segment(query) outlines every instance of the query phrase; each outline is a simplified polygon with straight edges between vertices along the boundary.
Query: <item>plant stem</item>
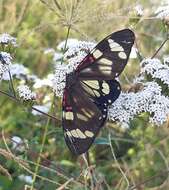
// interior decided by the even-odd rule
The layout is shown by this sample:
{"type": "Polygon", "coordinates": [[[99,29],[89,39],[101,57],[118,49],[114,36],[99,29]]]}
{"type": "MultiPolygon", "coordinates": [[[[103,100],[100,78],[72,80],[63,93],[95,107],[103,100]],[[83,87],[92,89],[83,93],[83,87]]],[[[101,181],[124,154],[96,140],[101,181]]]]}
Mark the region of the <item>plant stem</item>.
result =
{"type": "Polygon", "coordinates": [[[158,49],[156,51],[151,58],[152,59],[155,57],[165,44],[168,40],[168,36],[162,43],[158,49]]]}
{"type": "Polygon", "coordinates": [[[13,95],[14,95],[15,98],[16,96],[16,94],[13,82],[12,75],[11,76],[10,70],[8,71],[10,79],[10,83],[13,95]]]}
{"type": "MultiPolygon", "coordinates": [[[[45,130],[43,135],[41,148],[39,154],[36,164],[35,170],[33,178],[33,183],[32,181],[31,189],[29,190],[33,190],[34,188],[35,183],[37,175],[38,175],[39,168],[41,160],[41,155],[43,151],[47,135],[49,125],[50,121],[50,117],[49,116],[46,124],[45,129],[45,130]]],[[[66,38],[64,47],[63,52],[63,56],[66,51],[67,43],[70,32],[71,26],[70,24],[68,27],[66,38]]],[[[50,110],[50,114],[51,113],[53,108],[55,96],[54,95],[50,110]]],[[[63,58],[62,56],[61,65],[63,62],[63,58]]]]}
{"type": "Polygon", "coordinates": [[[120,166],[120,165],[117,160],[115,155],[114,150],[112,146],[111,140],[111,136],[109,133],[109,139],[110,147],[113,157],[118,168],[125,180],[127,184],[126,190],[128,189],[129,185],[129,181],[127,177],[124,172],[120,166]]]}
{"type": "MultiPolygon", "coordinates": [[[[66,51],[67,44],[70,32],[71,26],[72,25],[69,25],[67,31],[66,39],[65,42],[63,50],[63,56],[65,56],[64,55],[66,51]]],[[[61,65],[63,63],[64,57],[63,57],[62,56],[61,65]]]]}
{"type": "MultiPolygon", "coordinates": [[[[32,106],[31,109],[36,111],[48,117],[49,117],[54,120],[60,122],[60,120],[54,116],[53,116],[38,109],[32,106]]],[[[20,100],[15,97],[5,92],[0,90],[0,93],[8,97],[12,100],[21,105],[22,105],[20,101],[18,101],[20,100]]]]}
{"type": "MultiPolygon", "coordinates": [[[[45,130],[43,135],[41,148],[39,154],[36,164],[35,171],[33,177],[33,181],[31,187],[31,189],[29,190],[33,190],[34,189],[34,185],[35,185],[36,178],[38,174],[39,169],[41,160],[41,155],[43,151],[46,139],[48,129],[50,121],[50,119],[49,117],[45,126],[45,130]]],[[[51,108],[52,110],[52,105],[51,108]]]]}

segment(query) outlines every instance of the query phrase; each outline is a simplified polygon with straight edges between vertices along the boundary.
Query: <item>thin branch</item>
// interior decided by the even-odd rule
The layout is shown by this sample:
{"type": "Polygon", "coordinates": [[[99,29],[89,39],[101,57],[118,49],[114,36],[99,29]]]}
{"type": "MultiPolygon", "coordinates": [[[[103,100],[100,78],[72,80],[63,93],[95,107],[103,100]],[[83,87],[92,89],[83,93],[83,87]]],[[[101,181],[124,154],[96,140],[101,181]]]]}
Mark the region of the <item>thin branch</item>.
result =
{"type": "Polygon", "coordinates": [[[9,73],[10,83],[12,91],[13,94],[16,99],[16,94],[13,82],[12,76],[10,70],[7,72],[9,73]]]}
{"type": "Polygon", "coordinates": [[[121,173],[125,180],[127,184],[127,188],[125,189],[128,189],[129,185],[130,187],[129,181],[127,177],[121,168],[120,165],[117,160],[112,146],[111,140],[111,136],[109,133],[109,141],[112,154],[116,164],[121,173]]]}
{"type": "MultiPolygon", "coordinates": [[[[40,113],[48,117],[49,117],[54,120],[60,122],[61,120],[57,118],[56,117],[42,111],[32,106],[31,105],[31,109],[40,113]]],[[[20,100],[15,97],[1,90],[0,89],[0,93],[8,97],[12,100],[21,105],[23,104],[19,101],[20,100]]]]}
{"type": "MultiPolygon", "coordinates": [[[[42,143],[39,154],[36,164],[35,171],[33,177],[33,181],[31,186],[31,190],[35,189],[34,188],[35,183],[37,175],[38,175],[39,168],[41,160],[41,156],[43,152],[44,148],[47,135],[47,133],[50,121],[50,120],[49,116],[46,124],[45,127],[44,135],[43,133],[42,143]]],[[[52,105],[51,108],[52,110],[52,105]]],[[[52,104],[53,106],[53,103],[52,104]]]]}
{"type": "Polygon", "coordinates": [[[56,1],[58,0],[53,0],[56,6],[60,11],[61,9],[61,8],[58,2],[56,1]]]}
{"type": "Polygon", "coordinates": [[[163,171],[158,174],[155,175],[151,177],[144,181],[137,184],[136,185],[129,188],[127,189],[130,190],[135,190],[142,186],[143,185],[144,185],[153,180],[159,177],[166,176],[166,173],[168,176],[169,170],[165,170],[167,171],[163,171]]]}
{"type": "Polygon", "coordinates": [[[158,49],[156,51],[151,58],[152,59],[155,57],[165,44],[168,40],[168,36],[162,43],[158,49]]]}

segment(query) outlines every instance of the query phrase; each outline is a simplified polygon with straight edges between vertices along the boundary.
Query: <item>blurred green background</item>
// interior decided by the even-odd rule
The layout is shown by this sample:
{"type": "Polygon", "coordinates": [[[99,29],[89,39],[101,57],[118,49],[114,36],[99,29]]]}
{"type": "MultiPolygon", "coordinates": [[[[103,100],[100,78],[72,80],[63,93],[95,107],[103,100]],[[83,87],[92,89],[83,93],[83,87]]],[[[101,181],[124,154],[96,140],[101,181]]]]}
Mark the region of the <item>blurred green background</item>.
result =
{"type": "MultiPolygon", "coordinates": [[[[163,3],[158,0],[150,1],[142,0],[138,1],[130,0],[69,0],[40,0],[0,0],[0,33],[8,33],[17,38],[19,46],[13,54],[15,62],[22,64],[30,69],[33,73],[42,78],[53,71],[52,61],[51,57],[43,53],[45,48],[56,48],[59,43],[66,39],[68,25],[70,28],[70,38],[74,38],[87,41],[98,41],[114,31],[128,27],[132,28],[136,35],[136,41],[138,49],[143,57],[151,57],[166,37],[167,27],[162,20],[156,18],[154,13],[163,3]],[[143,10],[143,15],[139,15],[136,8],[138,4],[142,6],[143,10]]],[[[169,189],[168,173],[167,172],[169,165],[169,128],[168,124],[158,127],[149,124],[147,114],[142,114],[130,122],[130,128],[121,128],[119,124],[107,122],[106,126],[101,131],[95,143],[89,151],[90,166],[88,169],[82,157],[76,157],[70,153],[65,143],[60,122],[51,121],[48,130],[41,161],[41,166],[38,173],[41,177],[36,180],[34,188],[38,190],[44,190],[48,189],[53,190],[58,188],[72,178],[72,180],[67,186],[62,188],[75,190],[92,189],[92,181],[95,185],[95,189],[125,190],[128,186],[125,178],[119,169],[119,165],[127,178],[130,186],[134,186],[156,175],[159,176],[134,189],[152,190],[159,189],[165,190],[169,189]],[[92,177],[89,175],[92,169],[92,177]],[[115,154],[117,160],[113,159],[115,154]],[[110,146],[110,140],[113,150],[110,146]]],[[[4,96],[0,95],[0,127],[1,131],[0,150],[0,190],[21,190],[26,189],[25,184],[31,185],[20,178],[19,175],[32,176],[35,170],[35,166],[42,142],[42,137],[47,119],[45,116],[34,116],[26,109],[4,96]],[[18,136],[24,139],[24,150],[20,151],[16,149],[12,149],[12,136],[18,136]],[[11,154],[7,148],[11,148],[11,154]]],[[[127,67],[125,73],[130,82],[139,72],[139,59],[131,60],[127,67]]],[[[56,98],[53,114],[61,119],[61,98],[56,98]]],[[[158,53],[158,58],[162,59],[165,55],[169,54],[168,44],[158,53]]],[[[124,75],[122,74],[121,79],[123,89],[129,89],[131,85],[126,82],[124,75]]],[[[0,88],[9,92],[8,82],[0,83],[0,88]]],[[[52,93],[47,87],[44,91],[38,93],[52,93]]]]}

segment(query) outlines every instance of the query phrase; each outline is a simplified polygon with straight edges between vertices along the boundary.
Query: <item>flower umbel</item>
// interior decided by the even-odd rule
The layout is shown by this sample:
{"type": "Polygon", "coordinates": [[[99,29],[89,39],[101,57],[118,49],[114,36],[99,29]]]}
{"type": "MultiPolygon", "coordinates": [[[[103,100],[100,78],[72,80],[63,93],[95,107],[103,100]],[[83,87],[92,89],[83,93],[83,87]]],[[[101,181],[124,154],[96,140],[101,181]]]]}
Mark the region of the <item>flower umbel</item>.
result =
{"type": "Polygon", "coordinates": [[[18,93],[18,94],[21,100],[22,99],[24,101],[35,100],[36,98],[36,94],[30,90],[30,88],[26,85],[20,85],[20,87],[19,85],[17,89],[18,93]]]}
{"type": "Polygon", "coordinates": [[[14,46],[15,47],[17,47],[16,38],[15,38],[10,35],[6,33],[4,33],[0,35],[0,44],[6,45],[10,44],[14,46]]]}
{"type": "Polygon", "coordinates": [[[2,80],[2,77],[5,72],[9,71],[9,67],[11,64],[12,58],[9,53],[5,52],[2,52],[1,50],[0,55],[0,80],[2,80]]]}

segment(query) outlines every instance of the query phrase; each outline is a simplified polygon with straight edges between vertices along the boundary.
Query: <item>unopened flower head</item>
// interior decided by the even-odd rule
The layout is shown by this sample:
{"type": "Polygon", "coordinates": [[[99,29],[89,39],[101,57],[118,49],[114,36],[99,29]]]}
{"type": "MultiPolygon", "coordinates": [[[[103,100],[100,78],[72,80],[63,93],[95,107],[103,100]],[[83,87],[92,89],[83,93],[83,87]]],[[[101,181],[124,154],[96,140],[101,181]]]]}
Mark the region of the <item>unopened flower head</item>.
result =
{"type": "Polygon", "coordinates": [[[17,89],[18,93],[18,94],[21,100],[22,99],[24,101],[35,100],[36,98],[36,94],[30,90],[30,88],[26,85],[20,85],[20,87],[19,85],[17,89]]]}

